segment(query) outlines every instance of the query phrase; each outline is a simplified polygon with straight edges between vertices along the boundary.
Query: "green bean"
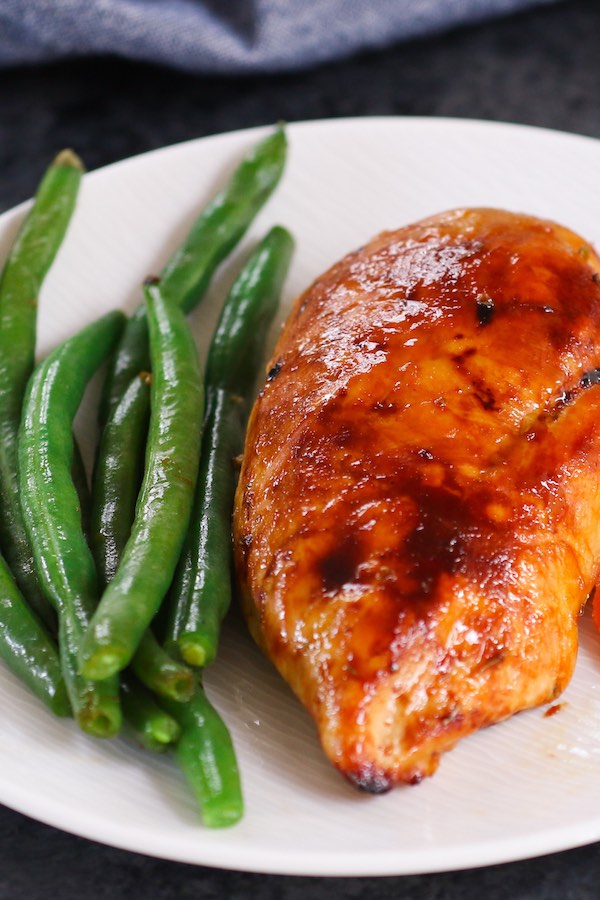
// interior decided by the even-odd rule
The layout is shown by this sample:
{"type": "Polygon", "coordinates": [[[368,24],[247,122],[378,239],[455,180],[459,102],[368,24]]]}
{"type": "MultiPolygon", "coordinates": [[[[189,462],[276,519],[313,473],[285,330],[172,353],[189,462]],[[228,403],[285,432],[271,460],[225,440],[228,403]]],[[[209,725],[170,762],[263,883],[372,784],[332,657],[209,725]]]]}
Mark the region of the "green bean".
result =
{"type": "MultiPolygon", "coordinates": [[[[147,398],[137,376],[149,366],[147,346],[147,324],[145,308],[141,306],[127,324],[107,384],[105,401],[108,417],[98,451],[93,484],[91,541],[100,574],[106,584],[113,579],[126,539],[130,534],[139,482],[136,473],[146,437],[147,398]]],[[[235,245],[275,187],[282,173],[286,152],[286,137],[281,128],[254,147],[242,162],[226,186],[199,216],[184,243],[163,269],[163,292],[168,300],[188,311],[202,296],[215,269],[235,245]]]]}
{"type": "Polygon", "coordinates": [[[164,700],[160,702],[180,724],[182,733],[175,747],[175,757],[186,778],[200,808],[203,820],[208,827],[215,828],[230,826],[239,821],[243,814],[243,798],[237,761],[229,732],[224,722],[209,701],[200,683],[193,697],[187,703],[177,703],[164,700]]]}
{"type": "Polygon", "coordinates": [[[22,596],[12,576],[4,559],[0,556],[0,656],[19,679],[55,714],[65,716],[70,714],[70,707],[61,672],[60,663],[56,647],[39,621],[22,596]]]}
{"type": "Polygon", "coordinates": [[[149,628],[144,634],[132,660],[131,665],[132,670],[140,681],[148,688],[160,696],[169,697],[179,702],[187,701],[194,692],[195,681],[192,671],[186,666],[174,660],[158,643],[149,628]]]}
{"type": "Polygon", "coordinates": [[[78,674],[77,659],[81,637],[89,621],[98,596],[97,579],[94,563],[82,529],[79,501],[71,474],[73,458],[73,421],[87,382],[114,346],[123,325],[124,316],[116,311],[103,317],[63,343],[36,367],[27,388],[19,437],[20,490],[25,524],[32,544],[37,573],[46,595],[57,611],[59,619],[59,646],[63,674],[75,716],[82,729],[98,736],[108,736],[117,732],[121,721],[117,680],[113,678],[97,684],[78,674]]]}
{"type": "Polygon", "coordinates": [[[236,479],[233,461],[242,449],[246,409],[255,380],[267,330],[277,307],[281,288],[289,266],[293,245],[292,238],[284,228],[274,227],[254,251],[232,288],[225,304],[209,350],[205,377],[207,405],[199,475],[194,508],[188,533],[169,599],[171,617],[167,629],[166,646],[171,651],[176,643],[183,659],[191,665],[203,666],[213,660],[216,654],[221,622],[231,602],[231,516],[236,479]]]}
{"type": "MultiPolygon", "coordinates": [[[[163,294],[167,301],[179,305],[186,312],[190,312],[203,296],[215,270],[237,244],[280,180],[286,159],[287,142],[284,130],[280,128],[257,144],[243,160],[227,184],[200,214],[184,242],[163,268],[161,275],[163,294]]],[[[148,334],[145,308],[142,304],[134,313],[128,322],[107,378],[103,407],[105,419],[119,401],[134,376],[149,367],[148,352],[148,334]]]]}
{"type": "Polygon", "coordinates": [[[173,744],[180,738],[181,728],[176,720],[166,712],[158,707],[151,694],[129,674],[122,676],[121,695],[124,719],[132,730],[135,737],[142,746],[155,752],[164,752],[169,744],[173,744]]]}
{"type": "Polygon", "coordinates": [[[150,376],[146,373],[134,378],[110,416],[101,436],[93,477],[90,541],[98,572],[103,588],[113,579],[131,531],[131,525],[134,519],[136,503],[143,475],[143,456],[146,443],[150,405],[150,376]]]}
{"type": "Polygon", "coordinates": [[[31,548],[24,525],[18,495],[17,438],[24,392],[34,364],[38,294],[63,239],[73,211],[81,179],[83,167],[77,155],[66,149],[56,157],[41,182],[32,206],[25,219],[5,264],[0,281],[0,505],[2,512],[0,519],[0,544],[19,587],[30,604],[50,628],[55,628],[55,617],[45,598],[36,577],[31,548]]]}
{"type": "MultiPolygon", "coordinates": [[[[104,430],[94,475],[94,505],[92,511],[92,547],[103,588],[113,579],[130,533],[143,472],[137,463],[142,456],[141,438],[145,446],[150,406],[150,375],[135,377],[110,417],[104,430]],[[137,416],[142,417],[141,427],[137,427],[137,416]]],[[[194,679],[191,670],[170,657],[157,642],[151,631],[147,629],[131,662],[132,670],[144,685],[155,692],[181,701],[189,698],[194,689],[194,679]]]]}
{"type": "Polygon", "coordinates": [[[204,400],[196,347],[183,311],[162,297],[159,284],[145,285],[149,321],[152,362],[151,413],[145,472],[132,529],[116,573],[103,595],[82,643],[80,655],[81,670],[86,677],[102,679],[128,665],[170,585],[187,529],[197,475],[204,400]]]}

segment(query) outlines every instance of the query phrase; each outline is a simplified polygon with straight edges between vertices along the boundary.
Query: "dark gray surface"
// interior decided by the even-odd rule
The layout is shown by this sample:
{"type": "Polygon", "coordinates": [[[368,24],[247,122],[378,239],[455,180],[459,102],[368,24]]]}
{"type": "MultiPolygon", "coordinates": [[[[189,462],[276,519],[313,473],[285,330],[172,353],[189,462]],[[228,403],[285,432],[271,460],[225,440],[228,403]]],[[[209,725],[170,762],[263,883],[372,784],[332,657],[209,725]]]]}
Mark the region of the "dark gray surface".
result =
{"type": "MultiPolygon", "coordinates": [[[[82,155],[90,169],[156,147],[202,135],[285,119],[289,121],[336,116],[384,114],[463,116],[529,123],[600,136],[600,4],[595,0],[576,0],[430,40],[402,46],[303,74],[226,80],[205,79],[145,66],[135,66],[110,59],[0,72],[0,210],[29,196],[41,171],[56,150],[70,144],[82,155]]],[[[600,844],[539,859],[474,871],[416,877],[373,879],[310,879],[223,872],[150,859],[77,839],[0,807],[0,898],[11,900],[148,898],[152,900],[207,900],[211,898],[270,900],[318,900],[331,894],[337,898],[413,898],[417,900],[480,900],[581,900],[600,896],[600,844]]]]}

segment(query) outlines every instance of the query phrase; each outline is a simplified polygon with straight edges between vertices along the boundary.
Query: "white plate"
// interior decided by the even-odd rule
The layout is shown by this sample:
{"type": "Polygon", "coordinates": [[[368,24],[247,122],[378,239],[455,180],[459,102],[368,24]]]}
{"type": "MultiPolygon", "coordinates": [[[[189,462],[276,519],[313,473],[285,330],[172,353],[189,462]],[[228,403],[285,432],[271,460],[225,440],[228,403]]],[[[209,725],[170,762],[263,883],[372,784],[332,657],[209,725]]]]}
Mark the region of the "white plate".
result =
{"type": "MultiPolygon", "coordinates": [[[[585,618],[577,671],[558,714],[545,718],[543,709],[530,711],[467,739],[443,759],[437,775],[420,785],[377,797],[363,795],[345,783],[323,758],[310,719],[235,621],[228,626],[220,659],[207,674],[207,688],[230,725],[239,753],[248,810],[242,823],[226,831],[210,831],[202,826],[180,775],[169,759],[141,753],[124,740],[100,743],[78,733],[72,722],[53,719],[3,668],[0,672],[1,729],[0,754],[0,802],[59,828],[116,846],[185,862],[273,873],[348,875],[421,873],[497,863],[560,850],[600,839],[600,641],[585,618]]],[[[452,120],[362,119],[290,125],[290,160],[283,184],[261,215],[234,261],[274,222],[284,223],[295,233],[298,249],[286,291],[285,304],[322,269],[375,233],[457,205],[499,206],[554,218],[600,245],[600,144],[590,139],[522,127],[452,120]]],[[[144,155],[87,176],[71,231],[44,290],[40,312],[40,353],[113,305],[132,309],[139,299],[138,285],[149,272],[156,272],[184,234],[196,212],[263,131],[254,130],[196,141],[144,155]]],[[[231,279],[234,266],[227,264],[193,323],[202,344],[215,320],[218,299],[231,279]]],[[[0,219],[0,252],[5,250],[23,212],[21,207],[0,219]]],[[[82,426],[90,432],[89,415],[82,426]]]]}

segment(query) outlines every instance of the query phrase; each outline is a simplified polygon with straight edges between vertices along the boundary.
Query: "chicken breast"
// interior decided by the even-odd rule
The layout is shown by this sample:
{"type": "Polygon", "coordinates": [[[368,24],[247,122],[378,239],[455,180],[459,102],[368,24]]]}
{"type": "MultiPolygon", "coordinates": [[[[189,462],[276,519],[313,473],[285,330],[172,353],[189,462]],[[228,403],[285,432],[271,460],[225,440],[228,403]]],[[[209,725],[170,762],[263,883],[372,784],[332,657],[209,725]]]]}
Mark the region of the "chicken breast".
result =
{"type": "Polygon", "coordinates": [[[298,299],[281,336],[250,420],[235,510],[235,552],[244,609],[253,635],[313,716],[327,757],[346,777],[363,789],[379,793],[399,782],[416,782],[434,771],[443,752],[475,730],[557,697],[571,678],[577,651],[577,618],[599,574],[600,547],[600,260],[582,238],[552,222],[492,209],[466,209],[445,213],[378,237],[331,268],[298,299]]]}

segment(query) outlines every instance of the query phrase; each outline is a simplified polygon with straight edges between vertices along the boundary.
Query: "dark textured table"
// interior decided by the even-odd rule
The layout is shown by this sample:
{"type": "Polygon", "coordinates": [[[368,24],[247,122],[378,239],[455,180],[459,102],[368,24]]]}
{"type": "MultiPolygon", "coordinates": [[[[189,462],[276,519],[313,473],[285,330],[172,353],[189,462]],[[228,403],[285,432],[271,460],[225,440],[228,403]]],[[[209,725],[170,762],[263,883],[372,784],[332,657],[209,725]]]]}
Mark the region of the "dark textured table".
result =
{"type": "MultiPolygon", "coordinates": [[[[474,117],[541,125],[600,137],[600,4],[595,0],[569,0],[561,5],[542,8],[504,20],[367,55],[304,73],[236,79],[211,79],[108,59],[79,61],[44,67],[3,71],[0,76],[0,210],[29,196],[40,173],[57,148],[73,145],[92,168],[166,144],[204,135],[275,121],[380,114],[474,117]]],[[[238,900],[252,896],[259,900],[312,900],[331,895],[341,898],[388,898],[486,900],[575,900],[600,896],[600,844],[534,860],[470,871],[415,877],[371,879],[314,879],[225,872],[157,860],[95,844],[42,825],[0,807],[0,898],[8,900],[42,900],[56,896],[64,900],[94,900],[144,897],[153,900],[201,900],[216,897],[238,900]]]]}

